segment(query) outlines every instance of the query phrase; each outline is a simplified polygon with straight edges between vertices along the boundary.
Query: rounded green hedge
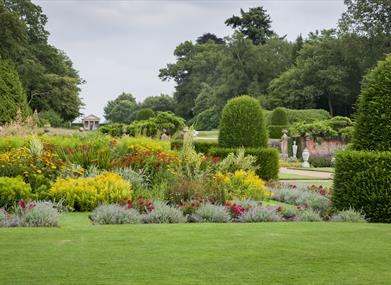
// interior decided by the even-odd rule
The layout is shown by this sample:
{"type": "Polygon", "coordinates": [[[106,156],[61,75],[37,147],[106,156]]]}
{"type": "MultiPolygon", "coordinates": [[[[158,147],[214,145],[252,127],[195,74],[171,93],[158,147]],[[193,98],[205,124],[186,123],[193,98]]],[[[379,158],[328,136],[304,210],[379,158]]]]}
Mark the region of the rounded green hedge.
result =
{"type": "Polygon", "coordinates": [[[268,136],[263,112],[259,103],[257,100],[249,96],[239,96],[228,101],[223,110],[220,123],[218,143],[220,147],[266,147],[267,145],[268,136]]]}
{"type": "Polygon", "coordinates": [[[355,151],[344,151],[338,153],[336,157],[336,163],[334,181],[333,203],[337,209],[341,210],[350,208],[351,207],[364,213],[367,219],[372,222],[382,222],[391,223],[391,152],[377,152],[355,151]]]}
{"type": "Polygon", "coordinates": [[[137,114],[137,120],[146,120],[155,116],[155,112],[150,108],[143,108],[139,110],[137,114]]]}
{"type": "Polygon", "coordinates": [[[273,112],[271,116],[271,125],[288,125],[288,121],[287,114],[286,110],[284,108],[278,107],[273,112]]]}
{"type": "Polygon", "coordinates": [[[380,61],[375,69],[369,72],[365,78],[359,99],[353,143],[354,150],[362,150],[391,151],[391,93],[391,55],[389,55],[385,61],[380,61]]]}

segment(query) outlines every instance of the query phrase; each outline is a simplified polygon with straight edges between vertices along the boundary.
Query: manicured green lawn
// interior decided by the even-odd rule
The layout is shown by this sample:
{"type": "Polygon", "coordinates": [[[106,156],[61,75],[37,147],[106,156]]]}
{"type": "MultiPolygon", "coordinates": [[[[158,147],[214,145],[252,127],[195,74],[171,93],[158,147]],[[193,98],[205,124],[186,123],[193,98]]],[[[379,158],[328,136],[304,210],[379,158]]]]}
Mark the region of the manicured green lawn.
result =
{"type": "Polygon", "coordinates": [[[382,224],[304,223],[223,224],[140,225],[94,226],[90,224],[86,214],[67,214],[62,217],[61,227],[52,229],[35,228],[18,228],[0,229],[0,268],[1,284],[356,284],[391,284],[391,226],[382,224]]]}

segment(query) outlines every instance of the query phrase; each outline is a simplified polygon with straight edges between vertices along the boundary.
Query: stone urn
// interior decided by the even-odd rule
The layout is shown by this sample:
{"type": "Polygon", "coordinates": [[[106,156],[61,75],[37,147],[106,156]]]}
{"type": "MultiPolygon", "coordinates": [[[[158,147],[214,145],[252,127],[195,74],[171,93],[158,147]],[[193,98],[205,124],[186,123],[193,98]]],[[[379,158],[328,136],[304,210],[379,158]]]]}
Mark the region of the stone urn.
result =
{"type": "Polygon", "coordinates": [[[308,160],[310,156],[310,154],[307,148],[305,148],[302,153],[303,162],[302,167],[308,168],[309,166],[310,168],[310,165],[308,161],[308,160]]]}

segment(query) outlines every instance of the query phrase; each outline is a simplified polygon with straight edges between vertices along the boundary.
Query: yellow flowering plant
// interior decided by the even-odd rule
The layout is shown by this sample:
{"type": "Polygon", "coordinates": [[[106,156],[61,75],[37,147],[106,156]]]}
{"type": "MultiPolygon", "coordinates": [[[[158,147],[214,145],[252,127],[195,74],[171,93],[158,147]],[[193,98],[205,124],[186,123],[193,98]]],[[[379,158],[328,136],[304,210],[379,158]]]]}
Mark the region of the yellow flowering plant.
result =
{"type": "Polygon", "coordinates": [[[70,173],[74,176],[79,176],[84,173],[84,169],[77,168],[77,171],[72,171],[73,166],[67,164],[55,153],[48,149],[44,149],[37,155],[36,153],[32,153],[29,148],[23,147],[21,148],[16,148],[0,154],[0,176],[14,177],[19,176],[23,176],[25,181],[31,184],[34,193],[35,191],[43,185],[44,185],[47,191],[50,185],[59,175],[63,175],[65,173],[70,173]]]}
{"type": "Polygon", "coordinates": [[[233,173],[229,173],[217,172],[214,177],[214,180],[224,189],[226,200],[236,200],[234,199],[243,200],[247,199],[262,200],[266,200],[270,198],[271,194],[270,192],[266,191],[265,183],[260,177],[256,175],[254,171],[247,171],[240,169],[242,170],[237,170],[233,173]]]}
{"type": "Polygon", "coordinates": [[[114,173],[108,172],[95,177],[81,178],[58,178],[51,188],[49,194],[51,198],[58,201],[62,200],[64,205],[78,211],[88,211],[92,210],[100,203],[115,203],[119,201],[131,199],[132,195],[132,187],[130,183],[126,181],[118,175],[114,173]]]}

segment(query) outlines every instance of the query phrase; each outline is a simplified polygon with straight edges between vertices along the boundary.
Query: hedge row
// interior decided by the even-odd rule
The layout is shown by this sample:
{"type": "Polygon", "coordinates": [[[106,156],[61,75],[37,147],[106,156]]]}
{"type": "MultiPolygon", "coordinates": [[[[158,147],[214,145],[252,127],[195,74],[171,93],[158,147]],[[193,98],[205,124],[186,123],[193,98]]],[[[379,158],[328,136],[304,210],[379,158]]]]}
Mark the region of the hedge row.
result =
{"type": "MultiPolygon", "coordinates": [[[[196,151],[200,153],[208,154],[211,148],[215,147],[217,146],[217,142],[211,141],[193,141],[193,144],[196,151]]],[[[183,140],[175,140],[171,142],[171,149],[174,150],[178,150],[182,148],[183,144],[183,140]]]]}
{"type": "MultiPolygon", "coordinates": [[[[293,124],[297,122],[304,122],[309,123],[319,121],[327,120],[331,118],[330,114],[325,110],[321,109],[305,109],[301,110],[291,109],[287,109],[285,108],[287,114],[288,124],[293,124]]],[[[271,123],[272,111],[264,111],[266,119],[266,120],[270,126],[271,123]]]]}
{"type": "MultiPolygon", "coordinates": [[[[258,168],[256,172],[262,179],[267,180],[274,179],[278,179],[279,165],[279,154],[278,150],[271,148],[245,148],[245,154],[255,156],[257,160],[256,161],[258,168]]],[[[212,148],[210,151],[210,155],[214,157],[218,157],[225,158],[228,154],[233,152],[237,152],[239,150],[236,148],[212,148]]]]}
{"type": "Polygon", "coordinates": [[[391,223],[391,152],[375,152],[353,151],[345,151],[337,154],[336,159],[336,165],[334,181],[334,190],[333,201],[336,207],[341,210],[351,207],[357,210],[362,210],[368,219],[372,222],[382,222],[391,223]]]}

